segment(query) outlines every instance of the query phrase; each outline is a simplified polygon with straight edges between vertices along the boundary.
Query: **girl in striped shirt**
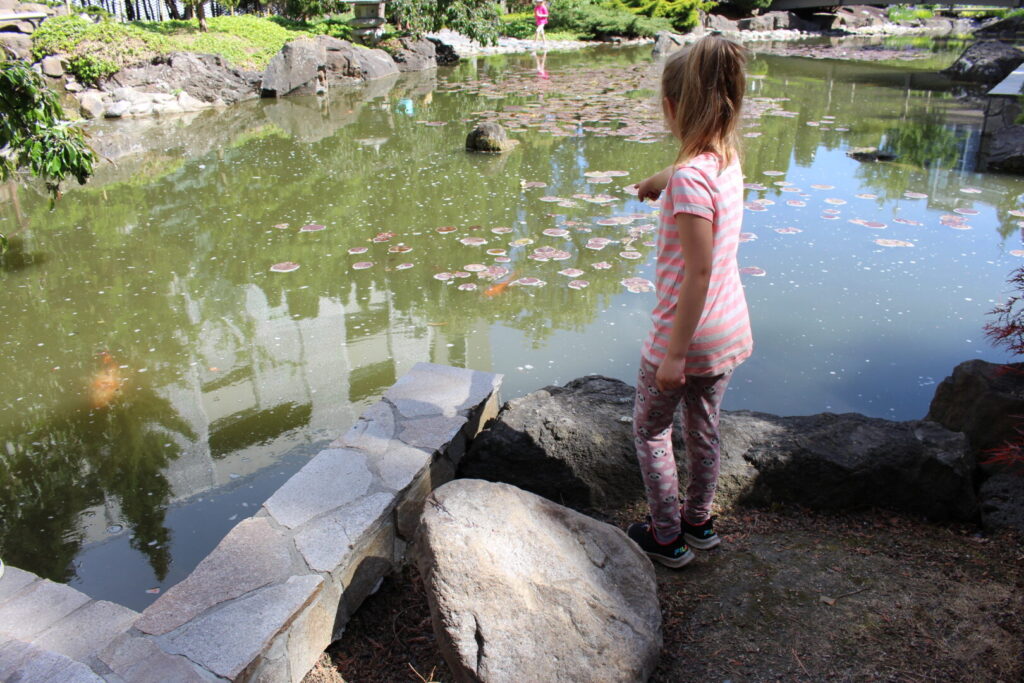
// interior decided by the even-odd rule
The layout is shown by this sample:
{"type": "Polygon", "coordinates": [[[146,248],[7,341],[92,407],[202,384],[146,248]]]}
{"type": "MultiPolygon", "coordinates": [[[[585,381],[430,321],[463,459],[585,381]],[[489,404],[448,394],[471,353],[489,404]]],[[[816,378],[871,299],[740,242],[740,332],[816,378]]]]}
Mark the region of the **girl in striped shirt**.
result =
{"type": "Polygon", "coordinates": [[[688,544],[703,550],[719,545],[710,514],[719,472],[719,409],[733,369],[752,354],[752,341],[748,315],[736,258],[743,213],[743,180],[738,157],[738,127],[745,88],[745,55],[740,45],[711,35],[667,59],[662,76],[662,105],[667,125],[681,145],[674,164],[637,185],[640,200],[662,198],[656,262],[657,303],[652,314],[653,326],[642,348],[634,411],[634,439],[651,513],[646,522],[631,524],[627,533],[653,559],[671,567],[682,567],[695,557],[688,544]],[[684,501],[680,500],[677,468],[671,441],[673,414],[682,403],[689,480],[684,501]]]}

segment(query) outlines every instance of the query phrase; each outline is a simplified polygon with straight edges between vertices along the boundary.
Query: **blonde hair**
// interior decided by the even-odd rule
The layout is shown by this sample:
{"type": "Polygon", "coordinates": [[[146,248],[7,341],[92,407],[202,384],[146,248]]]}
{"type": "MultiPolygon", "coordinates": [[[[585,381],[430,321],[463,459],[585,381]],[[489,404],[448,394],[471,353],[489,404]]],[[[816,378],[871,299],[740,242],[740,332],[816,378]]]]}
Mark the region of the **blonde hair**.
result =
{"type": "Polygon", "coordinates": [[[721,169],[727,166],[739,155],[739,141],[738,128],[746,85],[745,72],[746,56],[744,48],[734,42],[714,36],[706,36],[688,48],[670,56],[664,66],[662,77],[662,96],[669,99],[675,105],[674,132],[681,144],[676,163],[683,163],[703,153],[710,152],[718,155],[721,169]]]}

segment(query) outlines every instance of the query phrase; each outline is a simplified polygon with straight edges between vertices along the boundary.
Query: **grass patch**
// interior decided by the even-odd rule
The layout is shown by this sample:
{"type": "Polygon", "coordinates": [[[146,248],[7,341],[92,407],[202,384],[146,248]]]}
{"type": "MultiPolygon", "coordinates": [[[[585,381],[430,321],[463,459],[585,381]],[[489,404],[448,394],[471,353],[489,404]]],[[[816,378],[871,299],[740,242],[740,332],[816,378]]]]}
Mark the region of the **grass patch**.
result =
{"type": "Polygon", "coordinates": [[[342,27],[345,18],[307,22],[280,21],[250,16],[230,16],[207,19],[209,30],[206,34],[199,31],[198,21],[133,22],[126,24],[105,21],[95,24],[76,16],[49,18],[33,35],[33,54],[37,60],[52,53],[67,57],[70,72],[83,82],[94,83],[127,66],[149,60],[158,55],[181,51],[217,54],[234,66],[245,69],[262,70],[286,43],[297,38],[321,34],[343,37],[347,36],[347,26],[342,27]]]}

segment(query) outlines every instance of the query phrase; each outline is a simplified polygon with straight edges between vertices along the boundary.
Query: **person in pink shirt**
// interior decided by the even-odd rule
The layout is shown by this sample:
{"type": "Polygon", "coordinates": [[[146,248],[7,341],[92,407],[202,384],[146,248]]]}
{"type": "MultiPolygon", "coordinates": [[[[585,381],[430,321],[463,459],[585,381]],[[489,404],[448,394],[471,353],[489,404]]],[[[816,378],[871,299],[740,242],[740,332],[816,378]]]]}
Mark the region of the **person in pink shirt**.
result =
{"type": "Polygon", "coordinates": [[[535,40],[539,40],[546,43],[545,27],[548,22],[549,10],[545,0],[535,0],[535,19],[536,23],[535,40]]]}
{"type": "Polygon", "coordinates": [[[746,302],[736,258],[743,215],[743,179],[738,156],[738,127],[745,88],[745,51],[738,44],[712,35],[667,58],[662,77],[662,103],[666,124],[681,145],[674,164],[637,184],[640,200],[662,198],[655,270],[657,303],[652,314],[652,328],[642,348],[634,408],[634,438],[650,511],[648,520],[630,525],[626,533],[653,559],[669,567],[682,567],[695,557],[689,546],[706,550],[719,544],[710,513],[719,475],[720,438],[718,428],[720,406],[734,368],[752,354],[752,339],[746,302]],[[673,415],[682,404],[689,478],[685,498],[680,498],[677,466],[672,445],[673,415]]]}

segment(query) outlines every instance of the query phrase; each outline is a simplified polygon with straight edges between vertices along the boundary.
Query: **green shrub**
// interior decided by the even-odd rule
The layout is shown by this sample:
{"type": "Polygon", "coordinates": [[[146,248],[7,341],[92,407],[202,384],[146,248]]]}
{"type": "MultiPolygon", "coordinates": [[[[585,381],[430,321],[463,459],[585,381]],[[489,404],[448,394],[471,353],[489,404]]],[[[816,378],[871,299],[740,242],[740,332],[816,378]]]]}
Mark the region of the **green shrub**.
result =
{"type": "MultiPolygon", "coordinates": [[[[616,7],[578,0],[555,0],[552,5],[548,28],[554,31],[563,31],[577,34],[580,38],[600,40],[615,36],[622,37],[651,37],[661,30],[673,30],[672,22],[667,18],[642,16],[622,5],[616,7]]],[[[684,2],[690,0],[678,0],[684,2]]]]}
{"type": "Polygon", "coordinates": [[[891,5],[886,12],[889,20],[895,22],[907,22],[932,18],[935,14],[932,10],[925,7],[916,7],[904,5],[891,5]]]}
{"type": "Polygon", "coordinates": [[[536,28],[533,12],[520,12],[505,15],[501,17],[502,24],[501,31],[502,35],[515,38],[529,38],[534,35],[536,28]]]}
{"type": "Polygon", "coordinates": [[[751,14],[755,10],[762,10],[766,9],[772,4],[772,0],[729,0],[729,4],[746,14],[751,14]]]}

